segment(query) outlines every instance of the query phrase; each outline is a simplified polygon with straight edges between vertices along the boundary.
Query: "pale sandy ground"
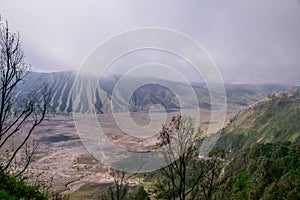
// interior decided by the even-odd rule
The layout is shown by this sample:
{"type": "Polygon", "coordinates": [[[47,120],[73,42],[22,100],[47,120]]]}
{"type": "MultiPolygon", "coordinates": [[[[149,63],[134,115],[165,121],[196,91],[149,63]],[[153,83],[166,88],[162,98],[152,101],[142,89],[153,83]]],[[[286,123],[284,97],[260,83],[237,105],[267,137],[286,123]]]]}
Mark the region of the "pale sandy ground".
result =
{"type": "MultiPolygon", "coordinates": [[[[72,115],[51,115],[37,128],[32,138],[38,142],[39,146],[29,170],[29,174],[34,174],[29,180],[32,182],[39,180],[49,180],[52,184],[52,189],[66,193],[71,193],[75,191],[84,184],[91,183],[102,183],[111,182],[112,180],[108,173],[108,168],[95,159],[85,148],[82,144],[76,130],[74,120],[72,115]]],[[[96,115],[104,131],[110,140],[116,145],[127,150],[134,151],[143,151],[146,146],[152,145],[157,142],[157,135],[147,138],[139,138],[125,134],[111,121],[111,117],[107,114],[96,115]]],[[[134,113],[133,116],[134,120],[137,124],[146,125],[149,123],[149,116],[145,113],[134,113]]],[[[205,128],[209,121],[210,117],[208,109],[207,110],[202,111],[202,128],[205,128]]],[[[232,117],[236,110],[234,110],[227,114],[227,121],[232,117]]],[[[169,117],[175,114],[176,113],[169,113],[169,117]]]]}
{"type": "Polygon", "coordinates": [[[44,122],[35,132],[33,138],[39,142],[39,146],[34,160],[30,166],[29,173],[34,173],[32,181],[39,180],[49,180],[53,190],[60,191],[72,192],[78,189],[82,185],[93,182],[98,183],[109,182],[110,180],[107,171],[107,167],[103,166],[100,162],[91,156],[82,144],[80,139],[77,134],[74,122],[72,116],[61,116],[55,115],[47,118],[44,122]]]}

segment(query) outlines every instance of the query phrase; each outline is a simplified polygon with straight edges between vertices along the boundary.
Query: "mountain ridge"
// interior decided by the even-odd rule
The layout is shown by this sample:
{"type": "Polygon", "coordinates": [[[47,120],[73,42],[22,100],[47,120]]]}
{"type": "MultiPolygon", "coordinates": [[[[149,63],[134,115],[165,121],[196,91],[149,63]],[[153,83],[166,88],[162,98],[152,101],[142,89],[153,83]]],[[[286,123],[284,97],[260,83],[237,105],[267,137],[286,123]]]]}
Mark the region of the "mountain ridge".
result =
{"type": "Polygon", "coordinates": [[[294,87],[287,90],[271,95],[260,101],[248,108],[239,112],[230,122],[222,131],[222,133],[217,145],[222,148],[227,148],[232,151],[237,152],[243,149],[251,147],[253,144],[260,143],[293,142],[300,140],[300,87],[294,87]]]}
{"type": "MultiPolygon", "coordinates": [[[[81,84],[74,86],[76,73],[72,71],[65,71],[61,72],[55,72],[47,73],[33,72],[29,73],[22,83],[19,88],[23,96],[33,91],[38,91],[44,83],[50,88],[52,88],[50,112],[55,113],[71,113],[72,111],[84,113],[90,113],[94,112],[99,113],[108,112],[110,109],[110,101],[112,97],[112,91],[116,83],[120,77],[116,76],[103,79],[100,80],[100,85],[95,92],[91,91],[93,81],[91,77],[80,77],[76,82],[81,84]],[[72,94],[72,89],[73,89],[82,95],[79,96],[76,94],[72,94]]],[[[152,78],[153,82],[142,86],[137,89],[130,98],[130,111],[141,111],[148,110],[151,105],[160,104],[164,106],[166,110],[180,109],[179,103],[174,93],[164,86],[159,84],[155,84],[155,78],[152,78]]],[[[246,107],[265,97],[269,94],[280,91],[287,88],[287,86],[279,85],[244,85],[234,85],[226,84],[225,86],[227,97],[227,102],[229,106],[240,107],[246,107]]],[[[210,109],[210,96],[207,87],[202,83],[197,84],[193,83],[193,88],[197,96],[199,104],[198,106],[206,109],[210,109]]],[[[166,80],[162,80],[169,84],[171,84],[180,91],[184,93],[189,86],[182,83],[173,82],[166,80]]],[[[119,102],[116,106],[118,111],[122,111],[122,107],[126,104],[123,97],[124,94],[121,93],[116,97],[119,102]]],[[[183,104],[189,105],[189,95],[183,100],[183,104]]],[[[139,81],[137,80],[131,79],[133,83],[139,81]]]]}

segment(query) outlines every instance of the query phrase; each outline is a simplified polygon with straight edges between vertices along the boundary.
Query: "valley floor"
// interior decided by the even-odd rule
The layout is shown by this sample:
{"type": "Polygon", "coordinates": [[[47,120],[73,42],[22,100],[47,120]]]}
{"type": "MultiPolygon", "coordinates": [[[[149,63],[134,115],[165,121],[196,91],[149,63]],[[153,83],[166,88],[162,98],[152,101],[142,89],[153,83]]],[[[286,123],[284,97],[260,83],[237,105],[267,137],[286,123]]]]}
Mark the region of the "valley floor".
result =
{"type": "MultiPolygon", "coordinates": [[[[39,146],[32,163],[29,168],[28,174],[30,182],[37,182],[43,180],[48,180],[48,184],[52,184],[52,189],[64,193],[73,193],[81,187],[87,184],[100,184],[112,182],[111,176],[110,178],[108,167],[104,165],[90,154],[83,145],[77,133],[73,115],[52,115],[47,117],[43,123],[36,130],[32,138],[39,143],[39,146]]],[[[139,138],[125,134],[112,123],[112,118],[107,114],[99,114],[97,116],[102,128],[110,140],[116,145],[127,150],[134,151],[144,151],[147,146],[156,144],[157,140],[157,135],[153,135],[147,138],[139,138]]],[[[132,118],[137,124],[142,125],[149,123],[149,116],[145,113],[133,113],[132,118]]],[[[205,129],[209,123],[210,117],[210,110],[201,110],[201,128],[205,129]]],[[[233,109],[228,112],[226,122],[236,113],[237,109],[233,109]]],[[[168,118],[177,113],[173,112],[168,114],[168,118]]],[[[215,122],[211,124],[217,124],[221,122],[215,122]]]]}

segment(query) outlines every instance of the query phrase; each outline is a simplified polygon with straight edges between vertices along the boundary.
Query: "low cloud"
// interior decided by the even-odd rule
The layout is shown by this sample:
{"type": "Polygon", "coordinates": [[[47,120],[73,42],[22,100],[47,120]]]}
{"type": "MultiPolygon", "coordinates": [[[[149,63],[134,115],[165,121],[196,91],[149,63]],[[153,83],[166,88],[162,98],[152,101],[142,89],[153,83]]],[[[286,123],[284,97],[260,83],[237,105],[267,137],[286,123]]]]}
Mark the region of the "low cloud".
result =
{"type": "Polygon", "coordinates": [[[160,27],[174,29],[189,35],[204,46],[218,66],[226,82],[249,83],[269,83],[300,84],[300,36],[300,0],[268,0],[264,1],[254,0],[248,0],[242,1],[236,0],[214,3],[208,0],[200,1],[195,0],[191,1],[168,0],[164,1],[155,0],[151,1],[136,0],[126,1],[98,1],[94,0],[88,1],[61,1],[57,0],[47,1],[29,0],[25,1],[3,0],[0,3],[0,12],[3,18],[8,20],[12,29],[20,32],[23,48],[25,52],[27,61],[31,63],[36,71],[78,70],[82,62],[95,47],[108,38],[123,31],[141,27],[160,27]]]}

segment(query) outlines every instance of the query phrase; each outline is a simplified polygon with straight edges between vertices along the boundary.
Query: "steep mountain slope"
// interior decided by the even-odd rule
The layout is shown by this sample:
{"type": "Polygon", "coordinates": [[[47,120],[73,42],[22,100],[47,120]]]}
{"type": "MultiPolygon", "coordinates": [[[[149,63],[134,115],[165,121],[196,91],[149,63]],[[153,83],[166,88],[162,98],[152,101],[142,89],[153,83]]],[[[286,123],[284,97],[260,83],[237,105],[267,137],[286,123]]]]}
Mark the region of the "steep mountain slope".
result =
{"type": "Polygon", "coordinates": [[[218,188],[214,194],[214,199],[300,199],[300,122],[300,87],[295,87],[285,91],[271,95],[249,108],[237,114],[223,130],[222,135],[217,144],[217,147],[229,150],[225,168],[220,175],[219,180],[214,187],[218,188]]]}
{"type": "Polygon", "coordinates": [[[244,150],[236,155],[233,160],[224,170],[219,183],[215,186],[218,187],[214,195],[214,199],[233,199],[239,200],[246,199],[279,200],[283,199],[296,200],[300,199],[300,142],[293,143],[288,142],[284,143],[256,144],[249,148],[244,150]]]}
{"type": "Polygon", "coordinates": [[[73,84],[75,83],[76,74],[67,70],[62,72],[42,73],[37,73],[33,72],[27,75],[24,80],[18,89],[22,93],[20,93],[18,98],[21,102],[28,94],[32,93],[38,93],[44,85],[51,89],[51,94],[50,111],[53,113],[71,113],[72,111],[84,113],[95,111],[100,112],[104,112],[108,103],[109,97],[107,93],[98,86],[94,92],[91,88],[95,88],[92,84],[94,81],[93,77],[84,77],[78,78],[77,85],[73,84]],[[75,93],[71,93],[74,88],[75,93]]]}
{"type": "Polygon", "coordinates": [[[51,73],[37,73],[35,72],[29,73],[21,83],[18,89],[21,93],[19,95],[18,100],[22,101],[26,96],[32,92],[37,94],[43,86],[43,85],[47,85],[48,88],[51,88],[52,93],[51,94],[51,112],[72,112],[72,107],[71,100],[72,102],[71,89],[75,79],[75,73],[64,71],[65,72],[51,73]]]}
{"type": "MultiPolygon", "coordinates": [[[[76,77],[75,73],[68,71],[63,72],[43,73],[37,73],[33,72],[28,75],[19,87],[18,98],[20,102],[31,92],[37,93],[41,88],[43,84],[47,84],[49,88],[52,88],[51,107],[51,112],[56,113],[71,113],[73,108],[75,112],[87,113],[94,111],[101,113],[110,110],[110,101],[114,87],[119,77],[112,77],[101,80],[100,85],[94,92],[92,84],[95,80],[91,77],[81,77],[78,81],[79,85],[75,86],[76,93],[72,94],[72,89],[76,77]]],[[[151,78],[152,82],[142,86],[137,89],[130,98],[130,111],[148,110],[151,105],[160,104],[164,106],[166,110],[172,110],[180,108],[179,103],[174,93],[166,87],[155,83],[157,79],[151,78]]],[[[226,85],[227,101],[229,109],[236,109],[246,107],[267,96],[268,94],[276,92],[286,88],[286,86],[276,85],[226,85]]],[[[210,100],[210,96],[205,84],[193,84],[193,88],[197,96],[200,107],[209,109],[211,107],[210,100]]],[[[115,108],[120,112],[126,103],[124,97],[127,95],[124,88],[128,87],[131,84],[135,84],[145,78],[132,78],[128,83],[121,86],[119,91],[116,91],[116,103],[115,108]]],[[[181,83],[164,80],[165,83],[171,85],[184,96],[183,105],[191,105],[190,97],[187,93],[189,86],[181,83]]]]}
{"type": "Polygon", "coordinates": [[[222,135],[217,144],[220,148],[228,148],[235,152],[249,147],[257,143],[269,143],[290,141],[292,142],[299,140],[300,132],[300,87],[295,87],[289,90],[269,96],[264,100],[237,114],[223,130],[222,135]]]}
{"type": "Polygon", "coordinates": [[[180,105],[175,95],[172,91],[165,87],[158,84],[147,84],[137,89],[133,94],[130,100],[131,106],[131,111],[135,111],[148,110],[151,105],[160,104],[164,106],[167,110],[178,109],[180,108],[180,105]]]}

